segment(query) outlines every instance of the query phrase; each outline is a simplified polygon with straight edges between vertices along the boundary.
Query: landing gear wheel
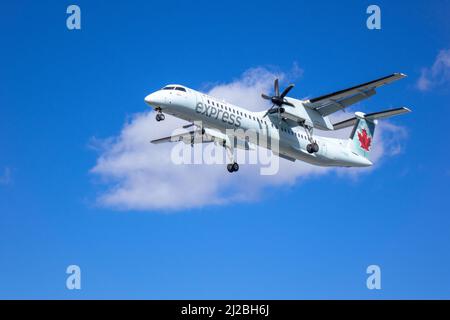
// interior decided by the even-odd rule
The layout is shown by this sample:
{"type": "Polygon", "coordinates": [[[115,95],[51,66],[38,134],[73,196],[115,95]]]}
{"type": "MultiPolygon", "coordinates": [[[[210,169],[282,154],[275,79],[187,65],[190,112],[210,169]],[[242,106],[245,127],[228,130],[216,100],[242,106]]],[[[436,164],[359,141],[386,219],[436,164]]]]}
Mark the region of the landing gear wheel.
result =
{"type": "Polygon", "coordinates": [[[314,142],[315,143],[309,144],[308,143],[306,150],[307,148],[308,153],[313,154],[313,153],[317,153],[319,150],[319,146],[318,144],[314,142]]]}
{"type": "Polygon", "coordinates": [[[159,121],[157,122],[165,120],[165,115],[161,113],[158,113],[156,116],[156,121],[159,121]]]}
{"type": "Polygon", "coordinates": [[[317,143],[313,143],[312,145],[312,149],[314,153],[317,153],[319,150],[319,145],[317,143]]]}
{"type": "Polygon", "coordinates": [[[229,164],[227,165],[227,169],[230,173],[237,172],[239,169],[239,165],[235,162],[236,163],[229,164]]]}

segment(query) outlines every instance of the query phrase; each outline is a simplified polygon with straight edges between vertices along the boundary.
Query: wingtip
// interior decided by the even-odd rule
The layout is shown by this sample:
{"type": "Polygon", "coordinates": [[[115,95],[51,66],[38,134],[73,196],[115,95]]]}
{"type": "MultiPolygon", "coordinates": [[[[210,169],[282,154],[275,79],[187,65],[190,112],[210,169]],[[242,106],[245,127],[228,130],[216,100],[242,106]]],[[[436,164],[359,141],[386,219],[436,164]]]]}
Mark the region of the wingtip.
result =
{"type": "Polygon", "coordinates": [[[394,75],[402,77],[402,78],[407,77],[407,75],[403,73],[394,73],[394,75]]]}

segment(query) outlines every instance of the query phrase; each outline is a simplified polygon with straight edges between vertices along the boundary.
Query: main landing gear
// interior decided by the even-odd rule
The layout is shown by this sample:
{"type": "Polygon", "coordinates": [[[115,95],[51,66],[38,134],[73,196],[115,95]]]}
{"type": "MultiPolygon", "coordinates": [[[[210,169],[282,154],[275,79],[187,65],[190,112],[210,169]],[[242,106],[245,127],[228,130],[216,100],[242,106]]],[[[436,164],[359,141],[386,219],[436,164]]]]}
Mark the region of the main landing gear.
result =
{"type": "Polygon", "coordinates": [[[307,137],[310,142],[307,146],[306,148],[308,153],[313,154],[313,153],[317,153],[319,150],[319,145],[314,141],[313,136],[313,128],[305,125],[302,126],[304,126],[307,137]]]}
{"type": "Polygon", "coordinates": [[[237,172],[239,169],[239,164],[235,161],[234,152],[234,148],[228,143],[224,140],[222,143],[222,146],[226,149],[227,155],[228,158],[230,163],[227,165],[227,169],[229,173],[237,172]]]}
{"type": "Polygon", "coordinates": [[[237,172],[239,170],[239,166],[238,163],[234,162],[235,163],[231,163],[227,165],[227,168],[228,172],[233,173],[233,172],[237,172]]]}
{"type": "Polygon", "coordinates": [[[156,117],[156,121],[160,122],[161,121],[165,120],[165,115],[163,114],[161,109],[160,108],[156,109],[157,112],[156,117]]]}
{"type": "Polygon", "coordinates": [[[317,153],[319,151],[319,147],[317,143],[315,142],[308,144],[306,148],[307,148],[308,153],[313,154],[313,153],[317,153]]]}

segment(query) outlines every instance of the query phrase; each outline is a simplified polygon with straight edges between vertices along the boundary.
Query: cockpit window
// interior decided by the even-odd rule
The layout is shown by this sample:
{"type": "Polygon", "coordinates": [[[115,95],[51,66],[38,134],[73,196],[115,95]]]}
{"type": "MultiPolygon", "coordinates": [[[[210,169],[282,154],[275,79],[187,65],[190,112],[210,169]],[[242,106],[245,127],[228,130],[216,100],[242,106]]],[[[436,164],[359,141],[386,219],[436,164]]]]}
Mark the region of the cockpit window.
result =
{"type": "Polygon", "coordinates": [[[167,87],[162,88],[162,90],[176,90],[180,91],[187,92],[185,88],[181,87],[169,86],[165,86],[167,87]]]}

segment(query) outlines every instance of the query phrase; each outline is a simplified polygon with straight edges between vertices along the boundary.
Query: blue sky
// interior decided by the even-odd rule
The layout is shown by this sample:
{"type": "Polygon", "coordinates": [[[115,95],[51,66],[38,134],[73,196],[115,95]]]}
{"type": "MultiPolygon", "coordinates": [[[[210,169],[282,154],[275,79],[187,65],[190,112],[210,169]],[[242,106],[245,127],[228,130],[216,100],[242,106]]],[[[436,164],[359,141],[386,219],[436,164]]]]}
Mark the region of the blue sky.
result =
{"type": "MultiPolygon", "coordinates": [[[[66,7],[72,3],[61,1],[16,1],[1,5],[0,34],[0,178],[0,298],[196,298],[267,299],[332,298],[450,298],[450,217],[447,209],[450,177],[448,142],[449,65],[445,63],[450,43],[449,1],[376,1],[382,11],[382,30],[370,31],[365,27],[367,2],[361,1],[248,1],[144,2],[76,1],[82,12],[82,31],[69,31],[66,27],[66,7]],[[409,78],[380,89],[377,95],[360,106],[366,112],[402,105],[413,108],[413,113],[388,122],[404,131],[400,142],[393,137],[382,140],[387,147],[392,138],[401,150],[392,154],[385,153],[374,169],[354,176],[333,172],[300,178],[291,183],[265,186],[256,200],[170,209],[124,210],[97,201],[116,184],[92,172],[100,156],[91,141],[118,136],[132,116],[148,110],[142,98],[167,83],[180,83],[201,90],[240,80],[245,72],[256,68],[289,74],[296,64],[300,69],[292,96],[317,96],[395,72],[407,73],[409,78]],[[66,290],[66,269],[71,263],[82,267],[82,291],[66,290]],[[375,263],[382,269],[382,291],[367,290],[365,269],[375,263]],[[424,76],[431,84],[425,88],[417,85],[424,76]]],[[[245,179],[248,189],[259,189],[259,179],[245,179]]],[[[243,180],[227,181],[230,190],[243,180]]],[[[218,168],[215,176],[228,175],[224,168],[218,168]]]]}

